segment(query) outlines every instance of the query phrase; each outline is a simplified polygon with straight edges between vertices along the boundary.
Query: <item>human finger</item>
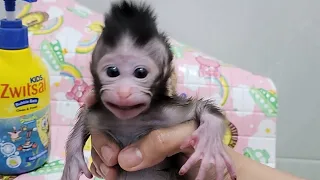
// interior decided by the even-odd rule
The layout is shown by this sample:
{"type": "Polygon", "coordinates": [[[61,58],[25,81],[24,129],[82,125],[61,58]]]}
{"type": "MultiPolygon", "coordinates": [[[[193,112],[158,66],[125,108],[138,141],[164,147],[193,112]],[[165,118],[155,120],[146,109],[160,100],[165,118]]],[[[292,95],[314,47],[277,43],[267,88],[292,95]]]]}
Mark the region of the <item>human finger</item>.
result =
{"type": "Polygon", "coordinates": [[[150,133],[137,142],[127,147],[120,152],[118,158],[118,162],[121,167],[125,170],[130,171],[135,171],[150,167],[155,165],[161,162],[167,157],[175,154],[181,152],[180,147],[186,138],[192,134],[196,128],[196,124],[195,121],[188,121],[190,122],[183,123],[173,127],[155,130],[150,133]]]}
{"type": "Polygon", "coordinates": [[[100,158],[100,157],[97,152],[96,152],[94,148],[91,151],[91,156],[93,160],[92,166],[91,164],[92,169],[95,169],[97,173],[98,174],[105,179],[112,180],[116,180],[117,176],[117,171],[115,167],[110,167],[106,166],[100,158]],[[94,167],[94,168],[92,167],[93,165],[94,167]]]}
{"type": "Polygon", "coordinates": [[[90,170],[92,174],[96,177],[100,178],[101,180],[102,176],[100,173],[102,172],[99,173],[95,165],[92,163],[90,166],[90,170]]]}
{"type": "MultiPolygon", "coordinates": [[[[96,132],[93,132],[92,134],[91,132],[92,146],[95,150],[104,164],[108,166],[113,166],[117,164],[118,163],[118,159],[117,158],[120,151],[120,149],[118,145],[109,137],[104,135],[104,134],[96,132]]],[[[98,160],[97,157],[95,160],[93,157],[93,161],[98,160]]]]}
{"type": "Polygon", "coordinates": [[[108,167],[104,164],[101,164],[100,168],[102,172],[104,175],[104,179],[109,180],[117,180],[118,178],[118,170],[114,167],[108,167]]]}
{"type": "Polygon", "coordinates": [[[93,147],[91,150],[91,156],[93,160],[92,165],[91,163],[91,168],[96,171],[96,172],[102,179],[103,175],[100,169],[100,165],[103,164],[103,163],[99,156],[93,147]]]}

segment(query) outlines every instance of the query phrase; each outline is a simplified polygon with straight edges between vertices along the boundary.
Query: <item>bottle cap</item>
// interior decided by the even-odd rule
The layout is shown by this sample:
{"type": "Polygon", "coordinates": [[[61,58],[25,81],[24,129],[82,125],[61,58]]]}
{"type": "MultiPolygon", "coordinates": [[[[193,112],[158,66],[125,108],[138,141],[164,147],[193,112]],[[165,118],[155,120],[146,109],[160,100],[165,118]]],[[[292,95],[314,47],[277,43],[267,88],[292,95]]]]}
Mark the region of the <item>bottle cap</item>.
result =
{"type": "MultiPolygon", "coordinates": [[[[16,19],[14,14],[15,10],[15,0],[4,0],[5,4],[5,8],[7,16],[6,18],[1,20],[0,23],[0,49],[14,50],[23,49],[29,47],[28,36],[28,28],[22,24],[22,23],[21,19],[16,19]]],[[[30,3],[38,1],[36,0],[23,0],[30,3]]]]}

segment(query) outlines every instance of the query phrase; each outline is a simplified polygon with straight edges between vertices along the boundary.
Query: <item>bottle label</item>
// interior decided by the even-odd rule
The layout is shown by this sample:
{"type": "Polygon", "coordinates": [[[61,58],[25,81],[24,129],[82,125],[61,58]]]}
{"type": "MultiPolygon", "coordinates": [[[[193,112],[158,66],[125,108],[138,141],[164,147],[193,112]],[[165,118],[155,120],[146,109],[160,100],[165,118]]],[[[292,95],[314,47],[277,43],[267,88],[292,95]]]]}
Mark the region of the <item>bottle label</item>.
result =
{"type": "Polygon", "coordinates": [[[47,74],[40,74],[25,79],[25,83],[21,80],[17,82],[0,83],[0,106],[2,107],[0,110],[0,165],[0,172],[11,173],[23,173],[37,168],[45,163],[48,157],[50,140],[49,132],[50,112],[50,102],[49,79],[47,74]]]}

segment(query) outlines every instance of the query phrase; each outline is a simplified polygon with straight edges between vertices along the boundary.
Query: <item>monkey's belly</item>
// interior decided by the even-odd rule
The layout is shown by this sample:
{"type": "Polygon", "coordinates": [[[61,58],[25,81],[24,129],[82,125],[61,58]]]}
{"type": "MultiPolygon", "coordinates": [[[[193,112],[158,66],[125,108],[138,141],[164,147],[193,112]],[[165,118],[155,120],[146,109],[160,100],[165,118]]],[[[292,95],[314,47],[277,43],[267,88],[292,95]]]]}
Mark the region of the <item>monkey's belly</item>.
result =
{"type": "Polygon", "coordinates": [[[168,158],[161,163],[153,167],[134,172],[127,172],[123,170],[120,171],[118,180],[175,180],[182,179],[177,177],[177,169],[176,169],[170,164],[170,160],[168,158]]]}

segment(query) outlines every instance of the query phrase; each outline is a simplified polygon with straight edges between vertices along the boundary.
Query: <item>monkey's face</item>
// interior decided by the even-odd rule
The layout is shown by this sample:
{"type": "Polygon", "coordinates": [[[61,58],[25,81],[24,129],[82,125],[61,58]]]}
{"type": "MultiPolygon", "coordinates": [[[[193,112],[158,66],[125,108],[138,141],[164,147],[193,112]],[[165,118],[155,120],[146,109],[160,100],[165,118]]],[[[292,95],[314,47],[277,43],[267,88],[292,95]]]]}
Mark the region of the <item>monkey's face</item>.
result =
{"type": "Polygon", "coordinates": [[[159,70],[153,60],[147,56],[142,54],[127,54],[108,54],[102,57],[98,64],[97,72],[102,85],[101,91],[101,99],[106,108],[107,108],[118,118],[123,120],[133,118],[135,117],[144,111],[149,107],[152,97],[150,89],[155,79],[159,75],[159,70]]]}

